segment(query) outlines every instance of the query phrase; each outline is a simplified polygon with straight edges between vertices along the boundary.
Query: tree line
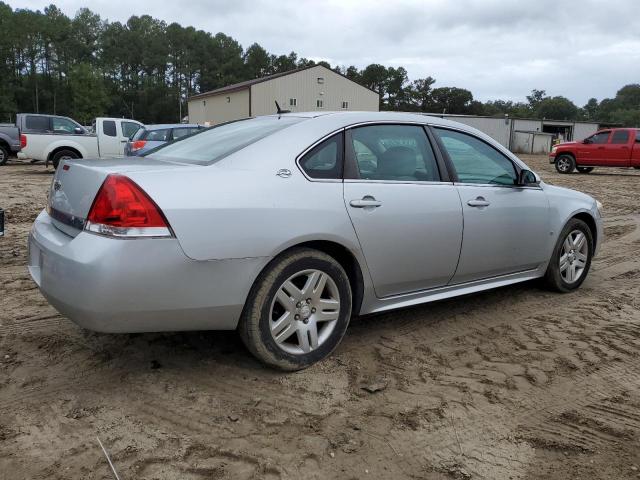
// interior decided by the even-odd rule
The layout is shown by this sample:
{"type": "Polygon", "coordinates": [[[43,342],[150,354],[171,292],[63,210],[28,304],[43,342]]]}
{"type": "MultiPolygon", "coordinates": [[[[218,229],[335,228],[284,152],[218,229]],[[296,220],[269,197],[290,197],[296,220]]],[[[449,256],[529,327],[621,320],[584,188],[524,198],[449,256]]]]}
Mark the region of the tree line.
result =
{"type": "MultiPolygon", "coordinates": [[[[272,54],[256,43],[245,49],[233,38],[222,33],[215,34],[159,20],[147,15],[130,17],[126,23],[106,21],[87,8],[80,9],[72,19],[53,4],[42,10],[14,9],[0,1],[0,122],[11,121],[19,111],[68,115],[85,124],[97,116],[131,117],[146,123],[176,122],[187,114],[187,98],[192,95],[238,82],[316,64],[313,60],[298,56],[294,51],[285,56],[272,54]]],[[[591,99],[581,108],[563,96],[549,97],[544,90],[534,90],[521,102],[498,100],[483,102],[476,100],[468,89],[454,87],[436,87],[433,76],[410,80],[405,68],[372,64],[362,69],[352,66],[331,65],[326,62],[318,62],[379,93],[381,109],[441,113],[584,120],[640,126],[640,84],[625,85],[612,99],[591,99]]]]}

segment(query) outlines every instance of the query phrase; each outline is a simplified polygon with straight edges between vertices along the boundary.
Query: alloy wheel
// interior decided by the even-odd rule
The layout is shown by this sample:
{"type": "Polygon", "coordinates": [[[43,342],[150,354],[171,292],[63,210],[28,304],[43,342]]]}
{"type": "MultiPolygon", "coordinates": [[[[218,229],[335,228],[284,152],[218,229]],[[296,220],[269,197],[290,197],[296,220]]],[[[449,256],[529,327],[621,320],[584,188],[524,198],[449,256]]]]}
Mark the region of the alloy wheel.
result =
{"type": "Polygon", "coordinates": [[[298,272],[287,279],[278,289],[270,307],[269,324],[271,334],[277,345],[287,353],[300,355],[308,353],[320,347],[330,336],[339,318],[340,312],[340,294],[337,286],[333,279],[325,272],[314,269],[309,269],[298,272]]]}
{"type": "Polygon", "coordinates": [[[570,161],[567,159],[563,157],[561,157],[561,158],[557,160],[557,165],[559,170],[563,172],[568,172],[571,167],[570,161]]]}
{"type": "Polygon", "coordinates": [[[580,279],[584,272],[587,264],[589,248],[586,236],[582,231],[576,229],[567,235],[561,249],[559,261],[560,273],[564,281],[569,284],[574,283],[580,279]]]}

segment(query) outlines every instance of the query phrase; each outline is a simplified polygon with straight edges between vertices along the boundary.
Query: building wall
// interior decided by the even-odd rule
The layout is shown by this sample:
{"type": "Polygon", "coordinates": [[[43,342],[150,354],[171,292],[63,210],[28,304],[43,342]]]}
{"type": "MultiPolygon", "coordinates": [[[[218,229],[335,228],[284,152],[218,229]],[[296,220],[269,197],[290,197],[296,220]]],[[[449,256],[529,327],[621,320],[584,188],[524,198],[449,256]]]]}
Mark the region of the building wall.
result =
{"type": "Polygon", "coordinates": [[[456,121],[477,129],[488,135],[508,149],[511,130],[511,120],[503,118],[479,117],[475,116],[453,115],[439,114],[441,115],[433,115],[441,118],[445,118],[452,121],[456,121]]]}
{"type": "Polygon", "coordinates": [[[189,114],[189,122],[201,124],[208,122],[213,125],[233,120],[249,117],[249,88],[244,88],[246,89],[233,92],[223,93],[202,98],[193,99],[188,102],[189,114]]]}
{"type": "Polygon", "coordinates": [[[542,120],[526,119],[513,119],[513,130],[532,132],[538,131],[542,132],[542,120]]]}
{"type": "Polygon", "coordinates": [[[276,112],[275,101],[284,109],[294,112],[313,111],[379,111],[379,98],[378,94],[349,80],[342,76],[322,66],[317,66],[305,70],[252,85],[251,90],[251,116],[272,114],[276,112]],[[296,99],[297,105],[289,105],[292,98],[296,99]],[[317,107],[317,100],[322,100],[323,106],[317,107]],[[342,108],[342,102],[348,102],[348,108],[342,108]],[[323,79],[324,83],[318,83],[319,76],[323,79]]]}
{"type": "Polygon", "coordinates": [[[576,123],[574,127],[573,138],[574,141],[580,141],[594,133],[599,129],[599,124],[595,123],[576,123]]]}

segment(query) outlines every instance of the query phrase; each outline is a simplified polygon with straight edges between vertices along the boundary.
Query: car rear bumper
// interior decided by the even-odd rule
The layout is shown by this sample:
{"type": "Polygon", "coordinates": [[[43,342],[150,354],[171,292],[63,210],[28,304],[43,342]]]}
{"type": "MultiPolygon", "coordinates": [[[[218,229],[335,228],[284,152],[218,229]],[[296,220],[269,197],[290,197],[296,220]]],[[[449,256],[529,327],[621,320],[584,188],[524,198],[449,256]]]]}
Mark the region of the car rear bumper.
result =
{"type": "Polygon", "coordinates": [[[29,272],[45,297],[60,312],[82,327],[92,330],[106,332],[141,332],[191,330],[235,329],[253,280],[269,259],[253,258],[212,261],[194,261],[185,256],[176,239],[141,239],[131,240],[113,239],[85,232],[72,237],[56,229],[47,213],[43,211],[37,218],[29,236],[29,272]]]}

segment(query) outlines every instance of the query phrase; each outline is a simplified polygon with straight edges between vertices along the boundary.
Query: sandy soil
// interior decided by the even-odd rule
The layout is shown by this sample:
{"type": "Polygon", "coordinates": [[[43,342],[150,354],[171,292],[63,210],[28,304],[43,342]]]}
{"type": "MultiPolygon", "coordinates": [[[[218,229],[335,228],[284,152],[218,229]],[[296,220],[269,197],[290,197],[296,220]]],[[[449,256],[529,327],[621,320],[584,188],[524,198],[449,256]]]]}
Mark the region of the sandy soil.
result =
{"type": "Polygon", "coordinates": [[[301,373],[283,374],[263,368],[243,348],[234,333],[104,335],[81,330],[48,305],[29,278],[26,268],[26,237],[31,223],[43,205],[51,174],[43,166],[15,162],[0,169],[0,205],[8,211],[8,235],[0,241],[0,479],[113,479],[95,437],[102,439],[122,479],[309,479],[342,478],[445,479],[640,478],[640,255],[640,171],[601,168],[589,175],[559,176],[546,162],[546,157],[524,157],[548,182],[577,188],[595,196],[605,204],[607,239],[583,288],[569,296],[550,293],[531,283],[410,309],[354,320],[341,346],[330,359],[301,373]]]}

